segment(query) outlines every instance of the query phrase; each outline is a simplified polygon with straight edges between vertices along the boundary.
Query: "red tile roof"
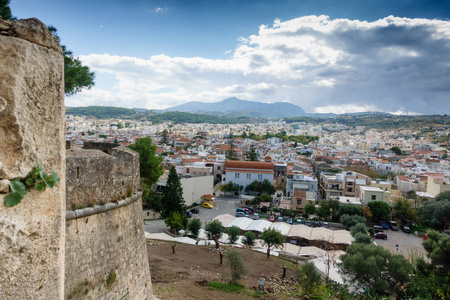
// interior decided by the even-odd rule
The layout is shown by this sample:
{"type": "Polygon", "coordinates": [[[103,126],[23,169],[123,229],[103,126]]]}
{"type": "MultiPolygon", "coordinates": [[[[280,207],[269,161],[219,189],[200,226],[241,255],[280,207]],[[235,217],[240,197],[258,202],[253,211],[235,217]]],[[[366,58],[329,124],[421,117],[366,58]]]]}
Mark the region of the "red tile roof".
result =
{"type": "Polygon", "coordinates": [[[262,162],[242,161],[238,161],[226,160],[225,164],[225,168],[242,169],[252,169],[265,170],[269,170],[273,171],[274,167],[274,163],[272,162],[262,162]]]}

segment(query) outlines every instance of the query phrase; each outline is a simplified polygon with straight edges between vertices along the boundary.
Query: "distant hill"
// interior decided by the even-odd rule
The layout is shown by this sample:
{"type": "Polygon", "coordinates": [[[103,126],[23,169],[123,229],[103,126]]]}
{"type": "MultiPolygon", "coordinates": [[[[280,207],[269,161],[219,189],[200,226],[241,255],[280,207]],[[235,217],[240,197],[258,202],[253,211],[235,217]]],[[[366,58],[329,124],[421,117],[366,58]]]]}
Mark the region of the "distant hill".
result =
{"type": "Polygon", "coordinates": [[[218,115],[226,117],[240,117],[269,118],[292,117],[302,116],[306,115],[305,111],[299,106],[286,102],[264,103],[253,101],[241,100],[233,97],[217,102],[211,103],[207,103],[196,101],[188,102],[184,104],[172,107],[164,110],[166,112],[174,111],[189,112],[209,114],[218,115]]]}
{"type": "Polygon", "coordinates": [[[138,114],[137,112],[131,109],[118,107],[98,106],[90,106],[86,107],[66,107],[66,114],[80,116],[87,116],[94,117],[99,119],[120,118],[125,118],[129,119],[137,116],[138,114]]]}

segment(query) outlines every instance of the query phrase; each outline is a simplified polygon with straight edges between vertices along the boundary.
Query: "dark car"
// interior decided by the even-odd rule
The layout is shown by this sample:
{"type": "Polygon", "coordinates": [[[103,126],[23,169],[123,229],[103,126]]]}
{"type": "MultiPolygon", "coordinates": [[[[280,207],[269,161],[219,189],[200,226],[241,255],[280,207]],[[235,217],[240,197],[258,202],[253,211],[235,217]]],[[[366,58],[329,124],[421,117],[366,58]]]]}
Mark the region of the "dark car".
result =
{"type": "Polygon", "coordinates": [[[283,222],[284,218],[283,220],[283,216],[282,218],[281,216],[277,218],[276,222],[283,222]]]}
{"type": "Polygon", "coordinates": [[[193,217],[192,216],[192,212],[188,211],[186,211],[186,216],[189,218],[193,217]]]}
{"type": "Polygon", "coordinates": [[[408,226],[406,226],[402,225],[401,228],[402,231],[406,233],[410,233],[411,231],[410,227],[408,226]]]}
{"type": "Polygon", "coordinates": [[[389,221],[390,228],[395,231],[398,231],[399,229],[397,223],[394,221],[389,221]]]}
{"type": "Polygon", "coordinates": [[[376,233],[377,232],[383,232],[384,231],[382,226],[374,225],[373,227],[376,233]]]}
{"type": "Polygon", "coordinates": [[[293,223],[293,219],[292,218],[288,218],[286,222],[287,223],[292,225],[293,223]]]}
{"type": "Polygon", "coordinates": [[[379,224],[383,229],[389,229],[390,227],[390,226],[387,222],[383,221],[380,221],[379,224]]]}
{"type": "Polygon", "coordinates": [[[199,212],[199,208],[193,208],[189,211],[194,214],[198,214],[199,212]]]}
{"type": "Polygon", "coordinates": [[[379,233],[375,233],[373,236],[373,238],[378,239],[383,239],[387,240],[387,234],[380,232],[379,233]]]}
{"type": "Polygon", "coordinates": [[[312,226],[311,221],[307,220],[306,222],[305,220],[305,225],[311,227],[312,226]]]}

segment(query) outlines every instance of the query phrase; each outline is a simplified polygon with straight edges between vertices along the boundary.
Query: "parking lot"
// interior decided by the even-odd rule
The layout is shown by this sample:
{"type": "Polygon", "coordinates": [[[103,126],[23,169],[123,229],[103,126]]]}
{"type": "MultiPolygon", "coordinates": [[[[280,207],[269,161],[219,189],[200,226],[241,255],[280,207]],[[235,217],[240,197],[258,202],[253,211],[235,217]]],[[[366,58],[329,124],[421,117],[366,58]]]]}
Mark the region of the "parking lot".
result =
{"type": "MultiPolygon", "coordinates": [[[[235,197],[217,197],[215,202],[216,206],[212,209],[205,208],[200,205],[198,206],[199,210],[199,214],[193,214],[192,218],[197,218],[201,220],[203,229],[205,224],[205,223],[210,221],[219,215],[224,214],[230,214],[234,216],[239,205],[239,198],[235,197]]],[[[144,231],[151,233],[158,233],[167,228],[163,220],[154,220],[150,221],[146,221],[144,227],[144,231]]]]}
{"type": "Polygon", "coordinates": [[[375,243],[391,251],[392,253],[401,254],[406,258],[409,259],[413,256],[418,256],[426,258],[426,252],[422,245],[423,239],[414,235],[413,233],[407,234],[400,230],[398,231],[394,231],[390,229],[385,229],[384,231],[387,235],[387,240],[377,239],[374,240],[375,243]]]}

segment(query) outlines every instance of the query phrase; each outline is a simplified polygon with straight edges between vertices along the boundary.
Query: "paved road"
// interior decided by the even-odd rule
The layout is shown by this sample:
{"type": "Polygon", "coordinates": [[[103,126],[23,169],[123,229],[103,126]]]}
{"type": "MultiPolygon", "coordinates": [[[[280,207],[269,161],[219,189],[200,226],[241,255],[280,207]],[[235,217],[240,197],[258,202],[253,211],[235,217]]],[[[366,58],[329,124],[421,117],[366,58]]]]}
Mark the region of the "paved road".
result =
{"type": "MultiPolygon", "coordinates": [[[[217,205],[213,209],[209,209],[199,206],[200,214],[194,214],[192,218],[198,218],[202,221],[203,229],[205,223],[212,220],[217,216],[223,214],[229,214],[234,215],[236,212],[236,210],[239,206],[239,198],[219,197],[216,200],[217,205]]],[[[144,228],[146,232],[153,233],[157,233],[161,232],[165,229],[168,229],[163,220],[154,220],[152,221],[146,221],[144,228]]]]}
{"type": "Polygon", "coordinates": [[[404,257],[408,259],[412,256],[421,256],[426,260],[426,252],[422,245],[423,239],[418,237],[411,233],[409,234],[405,233],[400,230],[398,231],[394,231],[390,229],[385,229],[384,232],[388,236],[387,240],[375,239],[375,243],[389,250],[394,253],[403,254],[404,257]],[[398,252],[396,246],[398,244],[398,252]]]}

